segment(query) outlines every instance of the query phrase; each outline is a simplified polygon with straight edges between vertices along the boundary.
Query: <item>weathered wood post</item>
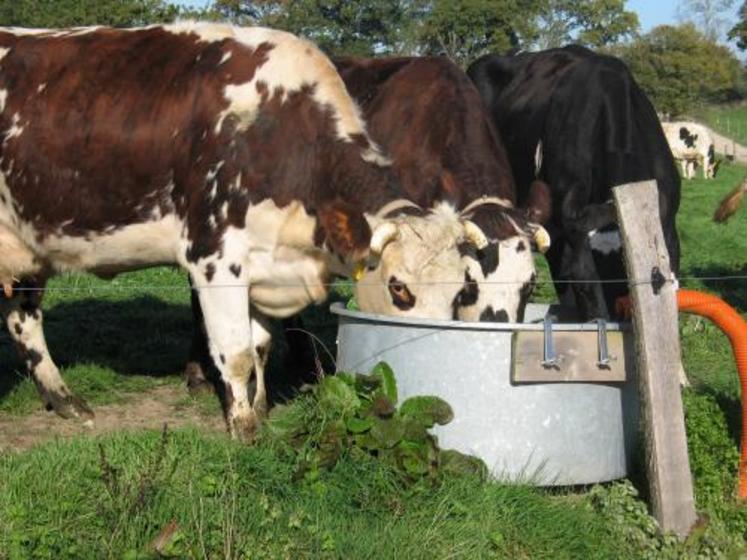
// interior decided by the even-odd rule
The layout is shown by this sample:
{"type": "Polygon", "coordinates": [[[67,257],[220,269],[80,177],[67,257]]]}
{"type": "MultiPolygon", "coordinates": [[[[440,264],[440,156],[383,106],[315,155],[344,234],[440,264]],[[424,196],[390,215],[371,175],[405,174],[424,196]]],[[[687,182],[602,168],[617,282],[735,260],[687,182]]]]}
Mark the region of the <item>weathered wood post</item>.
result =
{"type": "Polygon", "coordinates": [[[678,372],[681,362],[678,326],[678,315],[675,285],[668,281],[671,277],[670,261],[661,226],[656,180],[616,186],[613,190],[624,249],[627,273],[631,281],[630,291],[632,299],[640,396],[645,432],[647,470],[653,513],[663,531],[673,531],[682,539],[688,534],[696,519],[691,471],[689,465],[683,408],[678,378],[678,372]]]}

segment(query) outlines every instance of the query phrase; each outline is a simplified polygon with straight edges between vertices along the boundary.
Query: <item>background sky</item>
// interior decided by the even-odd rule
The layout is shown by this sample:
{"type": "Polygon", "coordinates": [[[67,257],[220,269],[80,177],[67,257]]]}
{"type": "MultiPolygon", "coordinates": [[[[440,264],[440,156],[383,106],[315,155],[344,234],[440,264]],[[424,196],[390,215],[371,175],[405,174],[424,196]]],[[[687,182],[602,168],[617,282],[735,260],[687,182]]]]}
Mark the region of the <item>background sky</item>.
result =
{"type": "MultiPolygon", "coordinates": [[[[641,25],[641,31],[645,33],[655,26],[663,24],[675,24],[679,23],[677,11],[679,0],[627,0],[626,5],[626,9],[637,12],[641,25]]],[[[173,0],[178,4],[186,6],[205,6],[209,4],[210,0],[173,0]]],[[[742,3],[742,0],[735,0],[734,5],[730,12],[726,15],[731,22],[737,23],[737,12],[742,3]]]]}

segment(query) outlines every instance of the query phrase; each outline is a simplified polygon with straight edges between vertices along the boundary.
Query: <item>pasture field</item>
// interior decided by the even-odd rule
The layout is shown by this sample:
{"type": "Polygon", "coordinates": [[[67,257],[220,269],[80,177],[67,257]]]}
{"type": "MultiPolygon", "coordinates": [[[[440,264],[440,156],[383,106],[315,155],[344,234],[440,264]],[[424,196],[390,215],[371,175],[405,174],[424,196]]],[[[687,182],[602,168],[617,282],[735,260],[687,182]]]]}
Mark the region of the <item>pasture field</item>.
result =
{"type": "MultiPolygon", "coordinates": [[[[406,483],[389,466],[361,453],[344,453],[336,466],[300,475],[273,445],[242,446],[225,437],[215,396],[189,397],[179,375],[188,353],[192,325],[185,275],[172,269],[151,269],[104,282],[81,274],[54,279],[45,300],[45,318],[50,349],[72,390],[87,399],[99,415],[114,419],[101,434],[42,412],[32,383],[26,377],[6,334],[0,335],[0,559],[125,558],[502,558],[736,558],[747,553],[747,512],[733,498],[738,452],[740,400],[738,380],[727,340],[714,326],[696,317],[681,316],[683,359],[692,387],[685,390],[686,421],[700,522],[685,544],[658,535],[641,496],[646,486],[637,472],[629,480],[586,488],[544,490],[485,482],[472,475],[445,475],[437,481],[406,483]],[[164,435],[159,428],[166,420],[173,426],[164,435]],[[149,416],[144,401],[157,413],[149,416]]],[[[723,276],[747,276],[747,208],[722,227],[710,222],[717,202],[747,174],[746,169],[726,164],[715,181],[685,180],[678,222],[682,245],[681,285],[718,294],[743,312],[747,311],[747,279],[731,280],[723,276]]],[[[282,377],[279,358],[274,356],[268,376],[282,377]]],[[[547,300],[552,290],[543,285],[537,297],[547,300]]],[[[322,333],[328,340],[333,333],[328,324],[322,333]]]]}
{"type": "Polygon", "coordinates": [[[729,138],[733,138],[736,142],[743,145],[747,145],[747,105],[740,104],[738,105],[716,105],[706,106],[695,111],[695,117],[706,124],[714,130],[729,138]]]}

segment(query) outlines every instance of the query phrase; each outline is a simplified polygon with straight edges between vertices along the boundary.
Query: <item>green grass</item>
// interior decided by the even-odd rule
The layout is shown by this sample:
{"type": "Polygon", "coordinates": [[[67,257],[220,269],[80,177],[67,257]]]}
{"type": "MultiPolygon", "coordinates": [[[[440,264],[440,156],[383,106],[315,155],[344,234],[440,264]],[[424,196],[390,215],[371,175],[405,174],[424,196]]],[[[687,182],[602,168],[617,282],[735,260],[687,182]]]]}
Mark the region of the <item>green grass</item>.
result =
{"type": "Polygon", "coordinates": [[[732,138],[738,143],[743,145],[747,145],[747,105],[740,104],[738,105],[720,105],[708,106],[700,109],[695,112],[695,117],[706,124],[714,130],[727,137],[732,138]]]}
{"type": "MultiPolygon", "coordinates": [[[[268,447],[245,448],[223,437],[184,430],[171,433],[161,453],[158,433],[124,433],[97,440],[86,438],[50,443],[28,452],[0,456],[0,558],[150,558],[149,544],[172,519],[179,526],[166,551],[171,557],[248,558],[719,558],[746,552],[747,511],[734,500],[740,418],[739,386],[728,341],[718,329],[702,320],[682,314],[680,326],[684,365],[694,387],[685,392],[688,439],[698,510],[708,518],[683,546],[660,536],[633,484],[627,481],[590,488],[550,491],[482,482],[470,477],[449,477],[434,485],[400,486],[394,473],[374,460],[346,457],[332,470],[296,481],[290,464],[268,447]]],[[[54,279],[45,300],[45,318],[50,349],[72,389],[96,406],[163,383],[176,383],[188,352],[191,324],[186,280],[181,272],[164,268],[123,275],[108,283],[83,274],[54,279]]],[[[723,280],[723,275],[747,275],[747,207],[726,225],[715,226],[710,219],[720,199],[742,179],[747,169],[725,164],[716,180],[684,181],[678,224],[682,245],[682,286],[717,293],[741,312],[747,311],[747,280],[723,280]]],[[[0,334],[0,413],[24,414],[40,406],[34,388],[26,378],[7,336],[0,334]]],[[[328,315],[316,309],[309,312],[315,330],[329,342],[335,337],[328,315]]],[[[183,406],[196,406],[207,414],[219,413],[214,395],[194,399],[185,396],[183,406]]],[[[282,376],[277,355],[268,375],[282,376]]],[[[537,299],[552,299],[550,286],[543,286],[537,299]]],[[[549,278],[543,266],[540,278],[549,278]]]]}
{"type": "MultiPolygon", "coordinates": [[[[122,393],[142,390],[165,383],[176,383],[187,358],[191,334],[191,318],[188,286],[185,275],[176,269],[157,268],[122,275],[108,282],[83,274],[68,275],[55,278],[50,282],[44,301],[45,332],[51,353],[71,389],[94,405],[115,402],[122,393]]],[[[0,333],[0,412],[26,413],[40,406],[35,387],[26,374],[24,365],[18,357],[7,333],[0,333]]]]}
{"type": "Polygon", "coordinates": [[[473,477],[454,477],[436,485],[402,486],[392,472],[373,459],[345,457],[332,471],[294,482],[291,466],[263,447],[246,448],[220,437],[204,436],[190,430],[170,434],[164,447],[158,433],[121,434],[98,441],[84,438],[65,444],[51,444],[25,454],[0,458],[0,539],[0,558],[148,558],[148,545],[172,519],[179,528],[171,546],[172,557],[245,558],[612,558],[634,549],[622,533],[611,531],[607,519],[589,497],[558,498],[532,488],[485,483],[473,477]]]}

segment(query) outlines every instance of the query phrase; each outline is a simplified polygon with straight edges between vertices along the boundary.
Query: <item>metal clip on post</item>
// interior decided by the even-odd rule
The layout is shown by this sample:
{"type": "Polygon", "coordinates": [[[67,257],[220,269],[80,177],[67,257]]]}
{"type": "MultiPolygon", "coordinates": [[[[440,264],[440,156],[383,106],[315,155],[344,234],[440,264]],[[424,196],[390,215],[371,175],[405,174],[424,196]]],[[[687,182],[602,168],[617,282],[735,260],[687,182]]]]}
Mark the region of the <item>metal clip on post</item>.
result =
{"type": "Polygon", "coordinates": [[[546,316],[543,322],[544,341],[543,344],[543,358],[541,365],[545,368],[550,368],[559,369],[559,359],[555,352],[552,337],[552,321],[550,317],[546,316]]]}
{"type": "Polygon", "coordinates": [[[603,319],[597,319],[598,349],[598,357],[597,366],[601,369],[610,369],[610,362],[611,360],[608,351],[606,321],[603,319]]]}

